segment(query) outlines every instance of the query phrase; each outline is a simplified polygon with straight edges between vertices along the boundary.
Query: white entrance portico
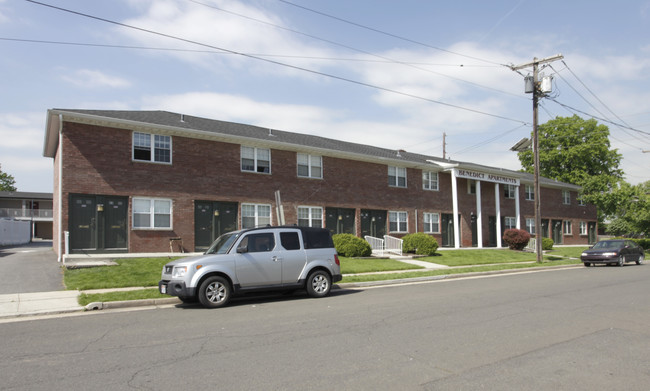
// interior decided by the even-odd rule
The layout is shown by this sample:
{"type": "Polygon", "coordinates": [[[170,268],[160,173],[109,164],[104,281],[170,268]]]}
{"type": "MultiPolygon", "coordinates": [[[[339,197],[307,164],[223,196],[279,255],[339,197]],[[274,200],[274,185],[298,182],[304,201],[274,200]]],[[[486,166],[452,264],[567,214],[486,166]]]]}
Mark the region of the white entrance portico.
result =
{"type": "Polygon", "coordinates": [[[519,193],[520,179],[513,176],[507,176],[497,172],[491,172],[486,170],[463,168],[456,165],[447,169],[451,171],[452,185],[454,240],[454,248],[461,248],[459,221],[458,190],[457,179],[462,178],[475,181],[476,185],[476,214],[477,236],[477,244],[479,248],[483,248],[483,220],[481,200],[481,182],[490,182],[495,184],[496,235],[496,244],[498,248],[502,246],[501,240],[502,234],[501,220],[500,189],[500,184],[515,186],[515,198],[516,228],[520,230],[520,218],[519,193]]]}

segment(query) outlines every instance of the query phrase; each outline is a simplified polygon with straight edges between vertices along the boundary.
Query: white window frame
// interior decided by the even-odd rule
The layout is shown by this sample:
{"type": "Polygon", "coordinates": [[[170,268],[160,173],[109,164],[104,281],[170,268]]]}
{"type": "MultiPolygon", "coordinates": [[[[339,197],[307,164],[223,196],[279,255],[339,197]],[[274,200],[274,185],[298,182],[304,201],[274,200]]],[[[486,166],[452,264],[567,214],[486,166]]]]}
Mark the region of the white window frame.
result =
{"type": "Polygon", "coordinates": [[[423,169],[422,174],[423,189],[431,191],[439,191],[439,176],[438,172],[430,171],[424,171],[423,169]]]}
{"type": "Polygon", "coordinates": [[[271,150],[267,148],[263,148],[251,147],[242,145],[241,147],[240,168],[242,172],[246,172],[271,175],[271,150]],[[248,169],[244,167],[244,159],[253,160],[253,169],[248,169]],[[263,159],[264,156],[262,156],[265,152],[269,159],[263,159]],[[268,162],[268,166],[262,165],[261,166],[261,162],[268,162]],[[252,156],[248,156],[250,152],[252,152],[252,156]],[[264,171],[266,167],[269,171],[264,171]]]}
{"type": "Polygon", "coordinates": [[[563,223],[563,235],[567,236],[571,236],[572,234],[572,221],[568,220],[564,220],[563,223]]]}
{"type": "Polygon", "coordinates": [[[513,185],[508,184],[504,185],[504,197],[507,199],[515,199],[516,197],[516,186],[514,185],[513,185]]]}
{"type": "Polygon", "coordinates": [[[588,235],[588,226],[587,222],[581,221],[580,224],[580,235],[583,236],[584,236],[588,235]]]}
{"type": "Polygon", "coordinates": [[[477,180],[469,179],[467,181],[467,194],[472,195],[476,195],[477,186],[476,181],[477,180]]]}
{"type": "Polygon", "coordinates": [[[534,235],[536,234],[535,229],[536,225],[535,220],[534,218],[526,218],[526,229],[529,233],[530,235],[534,235]]]}
{"type": "Polygon", "coordinates": [[[516,229],[516,217],[507,216],[505,217],[504,218],[504,229],[516,229]]]}
{"type": "Polygon", "coordinates": [[[301,221],[307,221],[308,227],[312,227],[323,228],[323,207],[305,206],[299,206],[297,216],[298,226],[304,226],[306,225],[301,225],[301,221]],[[314,224],[317,219],[320,224],[314,224]]]}
{"type": "Polygon", "coordinates": [[[402,167],[392,166],[388,166],[388,179],[389,187],[407,188],[407,173],[406,168],[402,167]],[[403,179],[403,184],[400,184],[400,179],[403,179]]]}
{"type": "Polygon", "coordinates": [[[253,228],[272,224],[272,208],[270,204],[263,204],[241,203],[241,223],[242,229],[247,228],[253,228]],[[254,218],[254,223],[252,226],[245,223],[245,218],[254,218]],[[268,215],[264,212],[268,211],[268,215]]]}
{"type": "Polygon", "coordinates": [[[132,134],[132,161],[137,162],[146,162],[164,164],[172,164],[172,136],[155,134],[134,131],[132,134]],[[144,149],[141,147],[148,147],[149,149],[150,159],[144,159],[136,158],[136,137],[140,137],[144,140],[148,139],[147,146],[140,146],[140,149],[144,149]],[[169,160],[157,160],[156,152],[157,150],[168,151],[169,155],[169,160]]]}
{"type": "Polygon", "coordinates": [[[408,233],[408,213],[404,211],[389,211],[389,231],[393,233],[408,233]],[[392,229],[394,224],[396,229],[392,229]]]}
{"type": "Polygon", "coordinates": [[[562,194],[563,202],[564,205],[570,205],[571,203],[570,191],[566,190],[562,190],[562,194]]]}
{"type": "Polygon", "coordinates": [[[313,155],[301,153],[297,153],[297,176],[302,178],[306,178],[323,179],[323,171],[322,156],[313,155]],[[301,175],[300,170],[301,167],[306,167],[307,171],[307,175],[301,175]]]}
{"type": "Polygon", "coordinates": [[[530,185],[526,184],[525,187],[525,200],[528,201],[534,201],[535,197],[535,190],[533,185],[530,185]]]}
{"type": "Polygon", "coordinates": [[[424,212],[423,215],[424,233],[440,233],[440,213],[434,213],[424,212]]]}
{"type": "Polygon", "coordinates": [[[173,203],[172,199],[140,197],[133,197],[132,202],[132,228],[135,230],[171,230],[173,227],[173,203]],[[148,225],[137,225],[136,216],[148,216],[148,225]],[[160,222],[155,218],[158,216],[169,216],[169,225],[160,225],[160,222]]]}

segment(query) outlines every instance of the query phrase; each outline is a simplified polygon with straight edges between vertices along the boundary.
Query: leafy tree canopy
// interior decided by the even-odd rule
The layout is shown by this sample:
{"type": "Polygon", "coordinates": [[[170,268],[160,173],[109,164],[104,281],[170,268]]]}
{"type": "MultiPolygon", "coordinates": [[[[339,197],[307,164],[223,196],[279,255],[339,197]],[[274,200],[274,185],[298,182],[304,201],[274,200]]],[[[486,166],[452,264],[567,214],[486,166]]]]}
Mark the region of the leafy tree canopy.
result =
{"type": "MultiPolygon", "coordinates": [[[[583,194],[587,202],[593,202],[590,197],[601,192],[606,192],[614,188],[617,183],[622,180],[623,172],[619,167],[622,157],[615,149],[611,149],[609,138],[609,129],[604,125],[599,125],[595,119],[585,120],[576,115],[570,117],[558,117],[539,126],[539,141],[540,175],[560,181],[575,184],[583,187],[583,194]]],[[[532,149],[517,153],[524,171],[534,173],[534,157],[532,149]]]]}
{"type": "Polygon", "coordinates": [[[0,167],[0,191],[15,191],[17,190],[15,186],[15,181],[14,177],[6,173],[2,172],[1,168],[1,164],[0,167]]]}

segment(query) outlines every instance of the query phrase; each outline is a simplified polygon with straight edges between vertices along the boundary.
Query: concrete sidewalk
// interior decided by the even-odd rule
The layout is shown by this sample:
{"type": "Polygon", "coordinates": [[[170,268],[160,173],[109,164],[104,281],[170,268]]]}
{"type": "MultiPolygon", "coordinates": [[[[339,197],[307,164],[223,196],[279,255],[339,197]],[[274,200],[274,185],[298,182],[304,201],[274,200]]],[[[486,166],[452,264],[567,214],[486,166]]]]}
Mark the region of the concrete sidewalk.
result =
{"type": "Polygon", "coordinates": [[[54,291],[50,292],[20,293],[0,295],[0,319],[5,318],[50,314],[64,313],[81,311],[85,308],[80,306],[77,299],[79,295],[79,291],[54,291]]]}

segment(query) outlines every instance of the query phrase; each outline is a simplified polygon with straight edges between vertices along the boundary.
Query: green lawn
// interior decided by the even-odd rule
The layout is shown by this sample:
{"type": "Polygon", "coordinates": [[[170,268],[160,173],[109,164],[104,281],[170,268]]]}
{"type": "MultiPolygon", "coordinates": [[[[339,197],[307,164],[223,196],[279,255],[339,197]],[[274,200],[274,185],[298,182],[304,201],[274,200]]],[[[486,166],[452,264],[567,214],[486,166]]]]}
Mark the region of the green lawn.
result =
{"type": "MultiPolygon", "coordinates": [[[[439,256],[421,258],[417,260],[427,261],[449,266],[460,266],[477,265],[471,267],[457,268],[429,271],[419,271],[420,267],[386,258],[352,258],[340,257],[342,274],[346,275],[362,273],[397,271],[394,273],[345,276],[341,283],[386,280],[485,271],[525,268],[553,265],[576,264],[579,260],[569,260],[564,257],[578,257],[585,248],[569,247],[557,249],[545,256],[545,262],[541,264],[535,262],[535,254],[505,250],[486,249],[476,250],[449,250],[441,251],[439,256]],[[400,270],[413,270],[413,271],[396,273],[400,270]]],[[[68,290],[86,290],[131,287],[152,287],[157,286],[163,266],[172,260],[166,256],[156,258],[140,258],[116,259],[117,266],[107,266],[65,270],[64,275],[64,284],[68,290]]],[[[79,301],[83,305],[93,302],[114,301],[171,297],[166,295],[160,295],[156,289],[143,289],[133,291],[96,294],[82,294],[79,301]]]]}

